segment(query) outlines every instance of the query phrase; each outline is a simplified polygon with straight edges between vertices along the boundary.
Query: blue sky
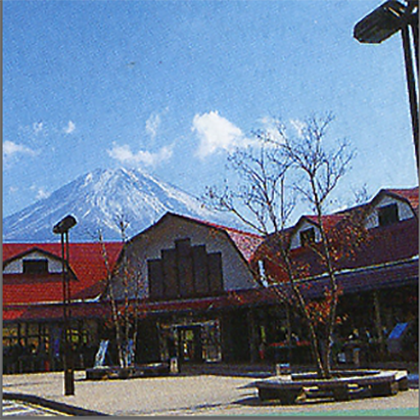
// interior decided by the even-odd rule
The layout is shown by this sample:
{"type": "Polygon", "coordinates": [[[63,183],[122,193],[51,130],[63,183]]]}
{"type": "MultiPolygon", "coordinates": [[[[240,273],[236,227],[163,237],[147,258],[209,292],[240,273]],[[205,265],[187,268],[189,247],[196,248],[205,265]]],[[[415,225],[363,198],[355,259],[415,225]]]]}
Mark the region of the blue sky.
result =
{"type": "Polygon", "coordinates": [[[348,138],[358,152],[351,171],[338,190],[342,203],[351,202],[353,191],[365,184],[371,195],[383,187],[409,187],[417,184],[401,39],[396,35],[380,45],[362,45],[352,38],[354,24],[381,3],[376,0],[346,0],[136,1],[21,1],[3,1],[3,216],[8,215],[43,197],[76,177],[99,167],[138,166],[199,197],[207,186],[220,182],[225,175],[226,153],[234,147],[244,145],[253,130],[263,127],[269,116],[288,121],[301,120],[315,113],[333,112],[335,116],[333,136],[348,138]]]}

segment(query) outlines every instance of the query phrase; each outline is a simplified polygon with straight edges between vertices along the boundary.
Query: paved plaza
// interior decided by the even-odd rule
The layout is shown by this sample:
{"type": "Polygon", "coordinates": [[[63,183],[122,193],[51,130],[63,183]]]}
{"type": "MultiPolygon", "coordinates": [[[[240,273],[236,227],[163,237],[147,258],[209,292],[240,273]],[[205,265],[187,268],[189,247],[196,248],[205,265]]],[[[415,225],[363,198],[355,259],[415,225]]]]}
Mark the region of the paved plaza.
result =
{"type": "Polygon", "coordinates": [[[255,388],[251,385],[258,378],[244,375],[238,375],[190,373],[177,376],[146,378],[123,380],[86,381],[85,372],[79,371],[75,373],[75,396],[63,396],[63,372],[33,374],[3,375],[3,392],[41,397],[47,401],[65,405],[65,410],[71,415],[71,406],[90,411],[91,415],[102,414],[117,416],[158,416],[179,415],[184,416],[197,415],[202,416],[257,415],[372,415],[419,416],[419,400],[418,389],[411,389],[391,397],[362,399],[343,402],[325,402],[321,403],[305,402],[292,406],[283,406],[273,402],[259,402],[255,388]]]}

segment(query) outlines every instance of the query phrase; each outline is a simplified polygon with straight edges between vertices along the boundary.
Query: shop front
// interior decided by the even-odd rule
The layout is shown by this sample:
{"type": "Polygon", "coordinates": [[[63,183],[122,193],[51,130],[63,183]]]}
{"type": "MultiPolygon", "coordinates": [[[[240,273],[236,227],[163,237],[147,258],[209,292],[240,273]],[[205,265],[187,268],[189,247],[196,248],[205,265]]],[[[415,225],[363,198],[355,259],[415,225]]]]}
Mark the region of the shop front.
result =
{"type": "Polygon", "coordinates": [[[163,361],[175,357],[182,363],[195,362],[193,363],[212,362],[216,362],[222,360],[222,351],[220,337],[220,325],[218,320],[213,319],[205,321],[189,321],[185,320],[172,323],[160,323],[158,327],[160,334],[160,356],[163,361]]]}

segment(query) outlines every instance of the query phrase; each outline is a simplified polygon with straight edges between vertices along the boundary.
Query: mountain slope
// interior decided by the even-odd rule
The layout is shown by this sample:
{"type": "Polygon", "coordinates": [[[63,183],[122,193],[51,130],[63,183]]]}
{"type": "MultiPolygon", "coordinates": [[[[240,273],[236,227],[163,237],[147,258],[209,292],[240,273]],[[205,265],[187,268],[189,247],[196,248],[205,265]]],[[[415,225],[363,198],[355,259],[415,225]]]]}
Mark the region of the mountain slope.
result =
{"type": "Polygon", "coordinates": [[[74,215],[79,223],[72,229],[70,235],[72,241],[94,241],[98,239],[98,229],[101,229],[105,240],[120,240],[120,234],[117,223],[119,217],[123,216],[129,223],[126,236],[131,237],[155,222],[168,211],[201,219],[229,225],[229,220],[226,216],[207,209],[195,198],[181,190],[161,181],[142,171],[131,169],[121,169],[105,170],[99,169],[84,175],[57,190],[47,198],[39,201],[14,214],[7,217],[3,220],[3,241],[7,242],[18,241],[26,242],[49,241],[57,241],[57,235],[52,234],[52,229],[55,224],[68,214],[74,215]]]}

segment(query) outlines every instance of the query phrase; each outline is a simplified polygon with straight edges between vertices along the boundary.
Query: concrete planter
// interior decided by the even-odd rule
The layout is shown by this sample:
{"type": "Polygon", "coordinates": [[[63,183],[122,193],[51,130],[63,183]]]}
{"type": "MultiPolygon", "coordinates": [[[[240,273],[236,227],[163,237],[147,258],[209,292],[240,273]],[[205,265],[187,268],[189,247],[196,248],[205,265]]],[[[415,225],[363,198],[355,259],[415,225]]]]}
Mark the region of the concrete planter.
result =
{"type": "Polygon", "coordinates": [[[128,367],[112,366],[108,366],[86,369],[86,380],[125,379],[155,376],[164,376],[170,374],[170,367],[168,363],[162,362],[154,363],[130,366],[128,367]]]}
{"type": "Polygon", "coordinates": [[[297,399],[302,400],[309,398],[331,398],[335,401],[342,401],[362,397],[374,397],[395,395],[400,391],[404,391],[408,389],[408,376],[407,371],[367,370],[350,370],[346,371],[333,371],[330,379],[322,379],[314,372],[294,374],[280,375],[265,379],[256,383],[260,400],[278,400],[283,404],[288,405],[296,403],[297,399]]]}

